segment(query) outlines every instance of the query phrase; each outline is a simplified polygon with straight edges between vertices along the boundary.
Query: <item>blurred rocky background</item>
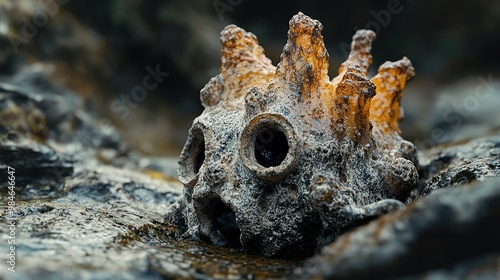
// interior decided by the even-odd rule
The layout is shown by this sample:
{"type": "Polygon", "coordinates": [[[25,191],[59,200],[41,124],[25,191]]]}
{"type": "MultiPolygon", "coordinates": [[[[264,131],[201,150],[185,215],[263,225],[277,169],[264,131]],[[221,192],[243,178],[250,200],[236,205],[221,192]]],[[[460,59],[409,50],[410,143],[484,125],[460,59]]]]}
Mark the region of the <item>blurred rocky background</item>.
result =
{"type": "Polygon", "coordinates": [[[273,1],[219,0],[161,1],[119,0],[97,1],[59,0],[1,0],[0,5],[0,74],[6,78],[33,64],[41,65],[48,79],[81,95],[86,109],[100,119],[114,123],[131,146],[145,154],[178,156],[193,118],[200,114],[199,91],[210,78],[218,73],[220,65],[219,32],[228,24],[233,23],[256,34],[267,55],[276,65],[285,42],[289,19],[299,11],[321,21],[324,26],[323,34],[330,54],[330,77],[334,76],[339,65],[346,57],[351,38],[357,28],[370,28],[378,34],[372,54],[374,58],[373,73],[385,60],[396,60],[404,56],[410,57],[418,73],[405,92],[404,103],[407,118],[403,123],[403,131],[406,137],[420,145],[428,147],[445,141],[443,137],[428,138],[436,127],[445,130],[468,123],[482,122],[485,116],[490,121],[499,119],[495,105],[499,104],[497,95],[485,96],[485,86],[475,100],[471,100],[477,87],[489,82],[488,87],[494,87],[499,74],[498,30],[500,26],[500,3],[492,1],[444,1],[423,3],[419,1],[347,1],[327,3],[318,1],[273,1]],[[158,81],[150,81],[151,86],[141,92],[144,78],[149,74],[147,67],[165,73],[158,81]],[[443,107],[453,110],[449,114],[443,107]]]}

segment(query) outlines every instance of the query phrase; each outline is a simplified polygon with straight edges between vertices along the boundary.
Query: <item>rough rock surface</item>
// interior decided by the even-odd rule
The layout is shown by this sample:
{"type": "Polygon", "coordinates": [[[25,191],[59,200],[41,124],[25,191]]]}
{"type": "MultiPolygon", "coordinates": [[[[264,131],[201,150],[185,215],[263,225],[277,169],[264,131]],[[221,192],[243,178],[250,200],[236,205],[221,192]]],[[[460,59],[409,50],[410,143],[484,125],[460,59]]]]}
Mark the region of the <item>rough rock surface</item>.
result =
{"type": "MultiPolygon", "coordinates": [[[[487,122],[475,125],[488,133],[481,136],[453,137],[453,141],[418,153],[420,181],[404,201],[409,205],[398,211],[381,217],[341,235],[314,257],[304,262],[267,258],[237,249],[212,246],[208,243],[184,239],[183,208],[182,185],[177,181],[174,160],[142,157],[130,150],[108,121],[99,121],[85,110],[81,100],[70,91],[56,87],[47,81],[44,65],[34,65],[15,75],[1,78],[0,89],[0,184],[1,202],[0,237],[2,241],[0,279],[163,279],[289,279],[292,275],[298,278],[367,278],[440,279],[444,278],[495,279],[500,277],[499,221],[500,189],[500,131],[497,126],[487,122]],[[16,222],[16,274],[7,270],[7,241],[11,234],[7,224],[13,216],[16,222]],[[12,214],[7,206],[9,201],[8,166],[15,168],[16,185],[15,208],[12,214]]],[[[295,213],[286,216],[278,210],[286,208],[272,203],[282,195],[293,197],[289,189],[266,188],[273,183],[268,183],[259,199],[264,198],[259,206],[275,207],[280,220],[289,221],[295,213]]],[[[228,177],[217,171],[218,165],[199,164],[215,154],[195,153],[198,167],[204,170],[203,176],[215,181],[228,177]]],[[[226,232],[236,229],[230,215],[221,215],[219,222],[226,232]]],[[[204,104],[214,104],[221,101],[201,91],[204,104]]],[[[320,186],[328,187],[332,180],[316,176],[313,182],[320,186]]],[[[373,216],[386,213],[375,208],[364,208],[364,215],[373,216]]],[[[194,134],[193,147],[203,147],[198,134],[194,134]]],[[[384,153],[392,143],[401,141],[396,137],[385,146],[377,146],[384,153]]],[[[394,65],[405,64],[404,60],[382,68],[388,75],[394,65]]],[[[211,87],[223,90],[216,78],[211,87]]],[[[384,131],[373,126],[374,139],[378,131],[384,131]]],[[[311,168],[315,168],[321,161],[314,161],[311,168]]],[[[396,110],[392,110],[392,116],[400,116],[396,110]]],[[[488,106],[495,105],[490,98],[488,106]]]]}
{"type": "MultiPolygon", "coordinates": [[[[73,93],[53,86],[45,79],[44,68],[36,66],[10,78],[10,83],[0,83],[0,181],[2,197],[1,223],[6,226],[13,218],[16,225],[15,231],[16,251],[15,275],[4,267],[0,270],[0,278],[25,279],[43,278],[64,279],[101,279],[118,278],[125,279],[174,277],[178,278],[235,277],[252,274],[259,277],[277,277],[291,271],[296,262],[265,259],[220,248],[209,247],[199,242],[179,240],[180,234],[178,228],[164,220],[164,216],[170,209],[181,192],[181,186],[175,177],[176,164],[169,160],[139,157],[128,150],[119,136],[109,124],[97,120],[83,111],[81,102],[73,93]],[[14,209],[7,208],[10,201],[8,171],[14,168],[15,184],[14,209]]],[[[1,226],[0,235],[4,244],[12,236],[8,227],[1,226]]],[[[2,251],[2,263],[6,264],[6,252],[2,251]]]]}
{"type": "Polygon", "coordinates": [[[174,219],[186,225],[187,235],[197,239],[208,239],[214,244],[256,250],[268,256],[308,254],[352,226],[403,207],[402,201],[418,181],[416,151],[414,146],[401,138],[399,128],[401,95],[407,81],[415,75],[409,59],[384,63],[371,81],[367,76],[372,59],[370,52],[375,32],[361,29],[354,35],[350,55],[340,68],[338,76],[330,80],[328,76],[328,54],[323,42],[321,23],[300,13],[290,20],[288,38],[279,64],[276,68],[265,55],[255,36],[233,25],[227,26],[221,34],[222,62],[220,74],[212,79],[201,91],[201,101],[206,110],[194,121],[179,163],[179,178],[185,186],[183,200],[174,219]]]}
{"type": "Polygon", "coordinates": [[[498,258],[500,251],[500,226],[497,222],[500,216],[500,179],[484,181],[474,186],[451,188],[438,190],[410,205],[405,209],[381,218],[342,236],[324,248],[320,254],[305,264],[305,271],[296,271],[304,279],[324,278],[339,279],[365,279],[384,278],[422,274],[424,278],[426,271],[445,268],[443,272],[434,272],[434,275],[443,275],[464,276],[472,270],[465,265],[461,265],[462,269],[452,267],[459,262],[478,262],[467,264],[477,268],[476,276],[499,275],[498,258]],[[492,258],[483,259],[492,254],[492,258]]]}
{"type": "Polygon", "coordinates": [[[405,279],[441,279],[445,278],[466,279],[497,279],[500,275],[500,244],[497,237],[500,233],[500,226],[497,222],[500,217],[500,130],[490,127],[490,135],[434,147],[419,153],[421,180],[419,187],[413,190],[407,202],[409,206],[402,210],[385,216],[345,234],[324,248],[320,254],[308,261],[301,270],[296,270],[295,274],[298,278],[367,279],[405,276],[405,279]]]}
{"type": "Polygon", "coordinates": [[[490,131],[498,136],[485,136],[452,144],[438,146],[420,153],[420,171],[423,177],[422,184],[412,192],[411,197],[413,199],[422,197],[437,189],[444,187],[452,187],[464,184],[472,184],[478,181],[482,181],[488,178],[500,176],[500,142],[500,129],[493,129],[490,131]]]}

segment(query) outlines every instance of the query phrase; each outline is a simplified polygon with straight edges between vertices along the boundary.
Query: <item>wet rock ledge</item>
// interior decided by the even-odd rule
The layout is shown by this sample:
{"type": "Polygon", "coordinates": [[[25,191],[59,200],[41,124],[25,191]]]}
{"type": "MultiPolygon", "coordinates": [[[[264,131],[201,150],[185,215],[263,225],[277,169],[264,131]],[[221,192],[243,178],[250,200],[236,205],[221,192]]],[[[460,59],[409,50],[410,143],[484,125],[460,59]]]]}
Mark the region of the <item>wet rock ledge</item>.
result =
{"type": "Polygon", "coordinates": [[[0,163],[2,260],[0,279],[17,279],[49,278],[54,279],[157,279],[166,278],[189,279],[229,278],[238,279],[281,279],[293,277],[299,279],[346,279],[401,278],[408,279],[475,278],[494,279],[500,277],[500,134],[499,127],[490,127],[488,135],[477,136],[419,152],[420,185],[411,192],[405,208],[347,232],[326,246],[312,258],[304,260],[284,260],[268,258],[227,248],[219,248],[200,242],[183,239],[176,226],[166,221],[165,217],[182,191],[175,174],[176,159],[144,158],[131,151],[109,123],[85,112],[81,100],[68,90],[55,87],[45,79],[44,67],[34,66],[0,82],[0,163]],[[11,232],[6,225],[11,217],[8,209],[8,167],[15,168],[16,274],[7,271],[7,241],[11,232]]]}

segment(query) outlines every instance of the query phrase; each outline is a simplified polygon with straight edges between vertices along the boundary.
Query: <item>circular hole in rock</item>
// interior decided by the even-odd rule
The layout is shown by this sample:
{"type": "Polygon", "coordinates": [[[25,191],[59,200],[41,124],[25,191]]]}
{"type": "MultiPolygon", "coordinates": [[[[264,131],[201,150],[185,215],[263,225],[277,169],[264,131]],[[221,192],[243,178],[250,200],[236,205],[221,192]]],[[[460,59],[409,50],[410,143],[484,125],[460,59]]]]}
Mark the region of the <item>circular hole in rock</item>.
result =
{"type": "Polygon", "coordinates": [[[283,161],[286,157],[289,149],[288,141],[286,135],[280,130],[276,128],[272,127],[266,127],[259,131],[255,139],[254,148],[255,158],[258,163],[264,167],[279,166],[283,161]]]}

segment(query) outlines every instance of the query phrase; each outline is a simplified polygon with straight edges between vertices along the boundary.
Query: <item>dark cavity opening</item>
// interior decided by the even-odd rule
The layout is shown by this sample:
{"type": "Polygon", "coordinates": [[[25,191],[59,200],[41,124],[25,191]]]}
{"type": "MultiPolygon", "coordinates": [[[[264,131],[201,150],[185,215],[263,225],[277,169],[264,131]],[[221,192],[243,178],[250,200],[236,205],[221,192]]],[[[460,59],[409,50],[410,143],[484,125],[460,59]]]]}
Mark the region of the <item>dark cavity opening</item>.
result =
{"type": "Polygon", "coordinates": [[[201,138],[196,149],[196,154],[194,158],[194,172],[196,175],[199,171],[205,159],[205,144],[203,136],[201,136],[201,138]]]}
{"type": "Polygon", "coordinates": [[[287,138],[283,132],[276,128],[269,127],[263,129],[258,133],[256,137],[254,149],[255,157],[258,163],[264,167],[279,166],[283,161],[286,157],[289,149],[288,142],[287,138]]]}
{"type": "Polygon", "coordinates": [[[215,229],[220,237],[220,240],[216,246],[223,246],[235,248],[241,248],[242,246],[240,239],[240,229],[236,221],[236,217],[234,211],[219,199],[218,198],[214,205],[213,212],[213,216],[212,220],[214,229],[215,229]]]}

